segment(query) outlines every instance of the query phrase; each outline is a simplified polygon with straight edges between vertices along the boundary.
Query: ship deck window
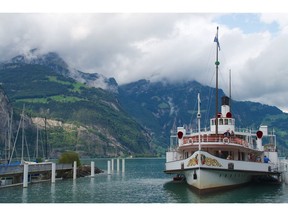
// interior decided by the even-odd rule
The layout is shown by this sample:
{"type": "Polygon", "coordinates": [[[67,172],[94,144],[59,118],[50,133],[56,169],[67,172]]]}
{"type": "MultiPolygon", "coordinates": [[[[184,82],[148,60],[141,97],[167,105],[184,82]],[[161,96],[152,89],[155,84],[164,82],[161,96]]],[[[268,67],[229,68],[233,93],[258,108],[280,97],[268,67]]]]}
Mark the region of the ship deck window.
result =
{"type": "Polygon", "coordinates": [[[223,125],[223,119],[219,119],[219,125],[223,125]]]}

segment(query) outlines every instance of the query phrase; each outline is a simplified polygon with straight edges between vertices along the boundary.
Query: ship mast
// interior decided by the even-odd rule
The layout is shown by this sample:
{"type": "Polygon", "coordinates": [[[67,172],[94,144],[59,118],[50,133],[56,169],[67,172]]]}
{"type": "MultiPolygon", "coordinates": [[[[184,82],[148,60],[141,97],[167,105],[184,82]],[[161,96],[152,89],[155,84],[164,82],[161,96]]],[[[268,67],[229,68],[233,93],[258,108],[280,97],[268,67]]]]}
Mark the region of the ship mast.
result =
{"type": "Polygon", "coordinates": [[[201,148],[201,125],[200,127],[201,117],[200,108],[201,102],[200,97],[200,93],[198,93],[198,111],[197,115],[198,123],[198,134],[199,145],[198,147],[200,152],[201,148]]]}
{"type": "Polygon", "coordinates": [[[229,71],[229,95],[230,101],[229,99],[230,113],[232,109],[230,108],[232,107],[231,100],[232,100],[231,97],[232,97],[231,92],[231,68],[229,71]]]}
{"type": "Polygon", "coordinates": [[[217,30],[216,35],[214,39],[214,42],[216,42],[216,59],[215,63],[216,67],[216,106],[215,119],[216,131],[215,131],[217,136],[218,134],[218,67],[220,63],[218,60],[218,49],[220,50],[219,42],[218,37],[218,32],[219,28],[217,25],[217,30]]]}

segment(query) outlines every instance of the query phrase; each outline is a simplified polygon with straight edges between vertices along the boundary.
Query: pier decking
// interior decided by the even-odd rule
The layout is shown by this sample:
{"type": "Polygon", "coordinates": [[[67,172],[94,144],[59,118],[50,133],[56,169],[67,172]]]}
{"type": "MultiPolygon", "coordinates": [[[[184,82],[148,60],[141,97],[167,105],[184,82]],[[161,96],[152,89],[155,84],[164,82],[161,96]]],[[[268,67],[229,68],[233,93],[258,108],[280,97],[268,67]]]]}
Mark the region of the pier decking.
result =
{"type": "MultiPolygon", "coordinates": [[[[0,178],[3,177],[12,176],[16,175],[23,174],[24,170],[24,165],[0,165],[0,178]]],[[[41,173],[49,171],[53,170],[52,169],[52,163],[50,163],[44,162],[46,163],[41,163],[29,164],[28,172],[32,174],[33,173],[41,173]]],[[[56,164],[56,171],[61,170],[72,170],[73,168],[72,164],[56,164]]]]}
{"type": "Polygon", "coordinates": [[[42,174],[45,175],[51,175],[52,177],[52,181],[55,181],[55,172],[60,171],[66,171],[74,169],[72,164],[57,164],[50,162],[44,162],[42,163],[32,163],[16,165],[11,164],[13,165],[4,164],[0,165],[0,187],[9,185],[10,186],[14,185],[18,185],[23,182],[24,183],[26,187],[26,180],[28,184],[28,174],[31,182],[32,176],[36,176],[36,177],[42,174]]]}

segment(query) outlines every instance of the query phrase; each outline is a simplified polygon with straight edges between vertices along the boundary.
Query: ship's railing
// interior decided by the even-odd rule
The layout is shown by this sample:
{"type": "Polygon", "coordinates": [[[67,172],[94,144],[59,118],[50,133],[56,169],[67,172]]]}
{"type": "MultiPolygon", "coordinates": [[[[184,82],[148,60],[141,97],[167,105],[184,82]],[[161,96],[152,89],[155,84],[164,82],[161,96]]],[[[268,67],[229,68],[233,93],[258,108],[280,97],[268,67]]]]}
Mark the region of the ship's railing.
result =
{"type": "MultiPolygon", "coordinates": [[[[247,134],[256,135],[256,133],[258,130],[247,128],[241,128],[235,127],[235,129],[234,133],[247,134]]],[[[190,135],[193,134],[198,133],[198,129],[185,128],[184,126],[184,128],[186,131],[186,135],[190,135]]],[[[206,128],[201,128],[201,132],[202,134],[209,133],[210,131],[210,127],[204,127],[206,128]]],[[[177,136],[177,130],[172,130],[170,131],[171,135],[172,136],[177,136]]],[[[274,132],[270,132],[267,136],[273,136],[275,135],[274,132]]]]}
{"type": "MultiPolygon", "coordinates": [[[[238,138],[239,137],[233,136],[228,137],[221,134],[219,135],[201,135],[200,137],[200,141],[202,144],[209,143],[218,143],[229,144],[231,143],[246,146],[244,147],[248,147],[248,143],[246,140],[238,138]]],[[[199,143],[199,136],[195,135],[197,136],[185,137],[183,139],[183,145],[190,144],[199,143]]]]}
{"type": "MultiPolygon", "coordinates": [[[[201,131],[200,137],[201,135],[201,143],[222,143],[227,144],[232,143],[252,148],[257,148],[256,145],[256,133],[257,131],[251,129],[245,128],[235,128],[235,131],[231,132],[229,137],[225,137],[225,135],[223,132],[218,134],[217,136],[209,131],[209,129],[205,128],[201,131]]],[[[199,135],[198,131],[194,130],[186,129],[186,132],[183,138],[183,141],[181,145],[191,144],[195,143],[199,143],[199,135]]],[[[272,149],[274,149],[276,145],[276,136],[274,132],[275,131],[271,132],[265,136],[263,136],[263,146],[266,148],[270,145],[272,146],[272,149]]],[[[171,133],[170,145],[176,147],[178,143],[177,138],[177,131],[173,130],[171,133]]],[[[267,150],[268,151],[269,149],[265,149],[265,151],[267,150]]]]}

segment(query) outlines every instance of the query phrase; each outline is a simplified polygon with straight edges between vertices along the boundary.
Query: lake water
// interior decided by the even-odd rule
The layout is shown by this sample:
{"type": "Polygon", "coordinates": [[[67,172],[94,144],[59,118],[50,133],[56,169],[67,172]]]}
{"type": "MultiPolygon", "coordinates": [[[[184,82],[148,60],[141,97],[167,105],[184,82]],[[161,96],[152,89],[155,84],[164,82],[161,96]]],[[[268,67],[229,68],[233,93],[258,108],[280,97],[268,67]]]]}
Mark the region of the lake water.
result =
{"type": "MultiPolygon", "coordinates": [[[[114,160],[114,170],[111,175],[107,175],[107,159],[93,159],[95,165],[106,173],[96,174],[94,178],[88,177],[76,178],[78,179],[57,180],[55,184],[47,182],[29,184],[28,188],[23,188],[20,186],[0,189],[0,203],[69,203],[96,203],[101,204],[106,203],[116,203],[129,204],[138,203],[145,204],[158,203],[156,204],[168,203],[172,204],[187,203],[197,204],[202,203],[237,203],[288,203],[288,185],[284,184],[277,185],[257,184],[251,184],[238,188],[206,195],[199,195],[190,189],[186,183],[178,183],[172,182],[172,175],[168,175],[163,172],[164,169],[165,159],[141,159],[125,159],[125,172],[123,173],[121,168],[122,160],[120,160],[120,171],[116,172],[116,160],[114,160]]],[[[91,160],[81,162],[89,164],[91,160]]]]}

